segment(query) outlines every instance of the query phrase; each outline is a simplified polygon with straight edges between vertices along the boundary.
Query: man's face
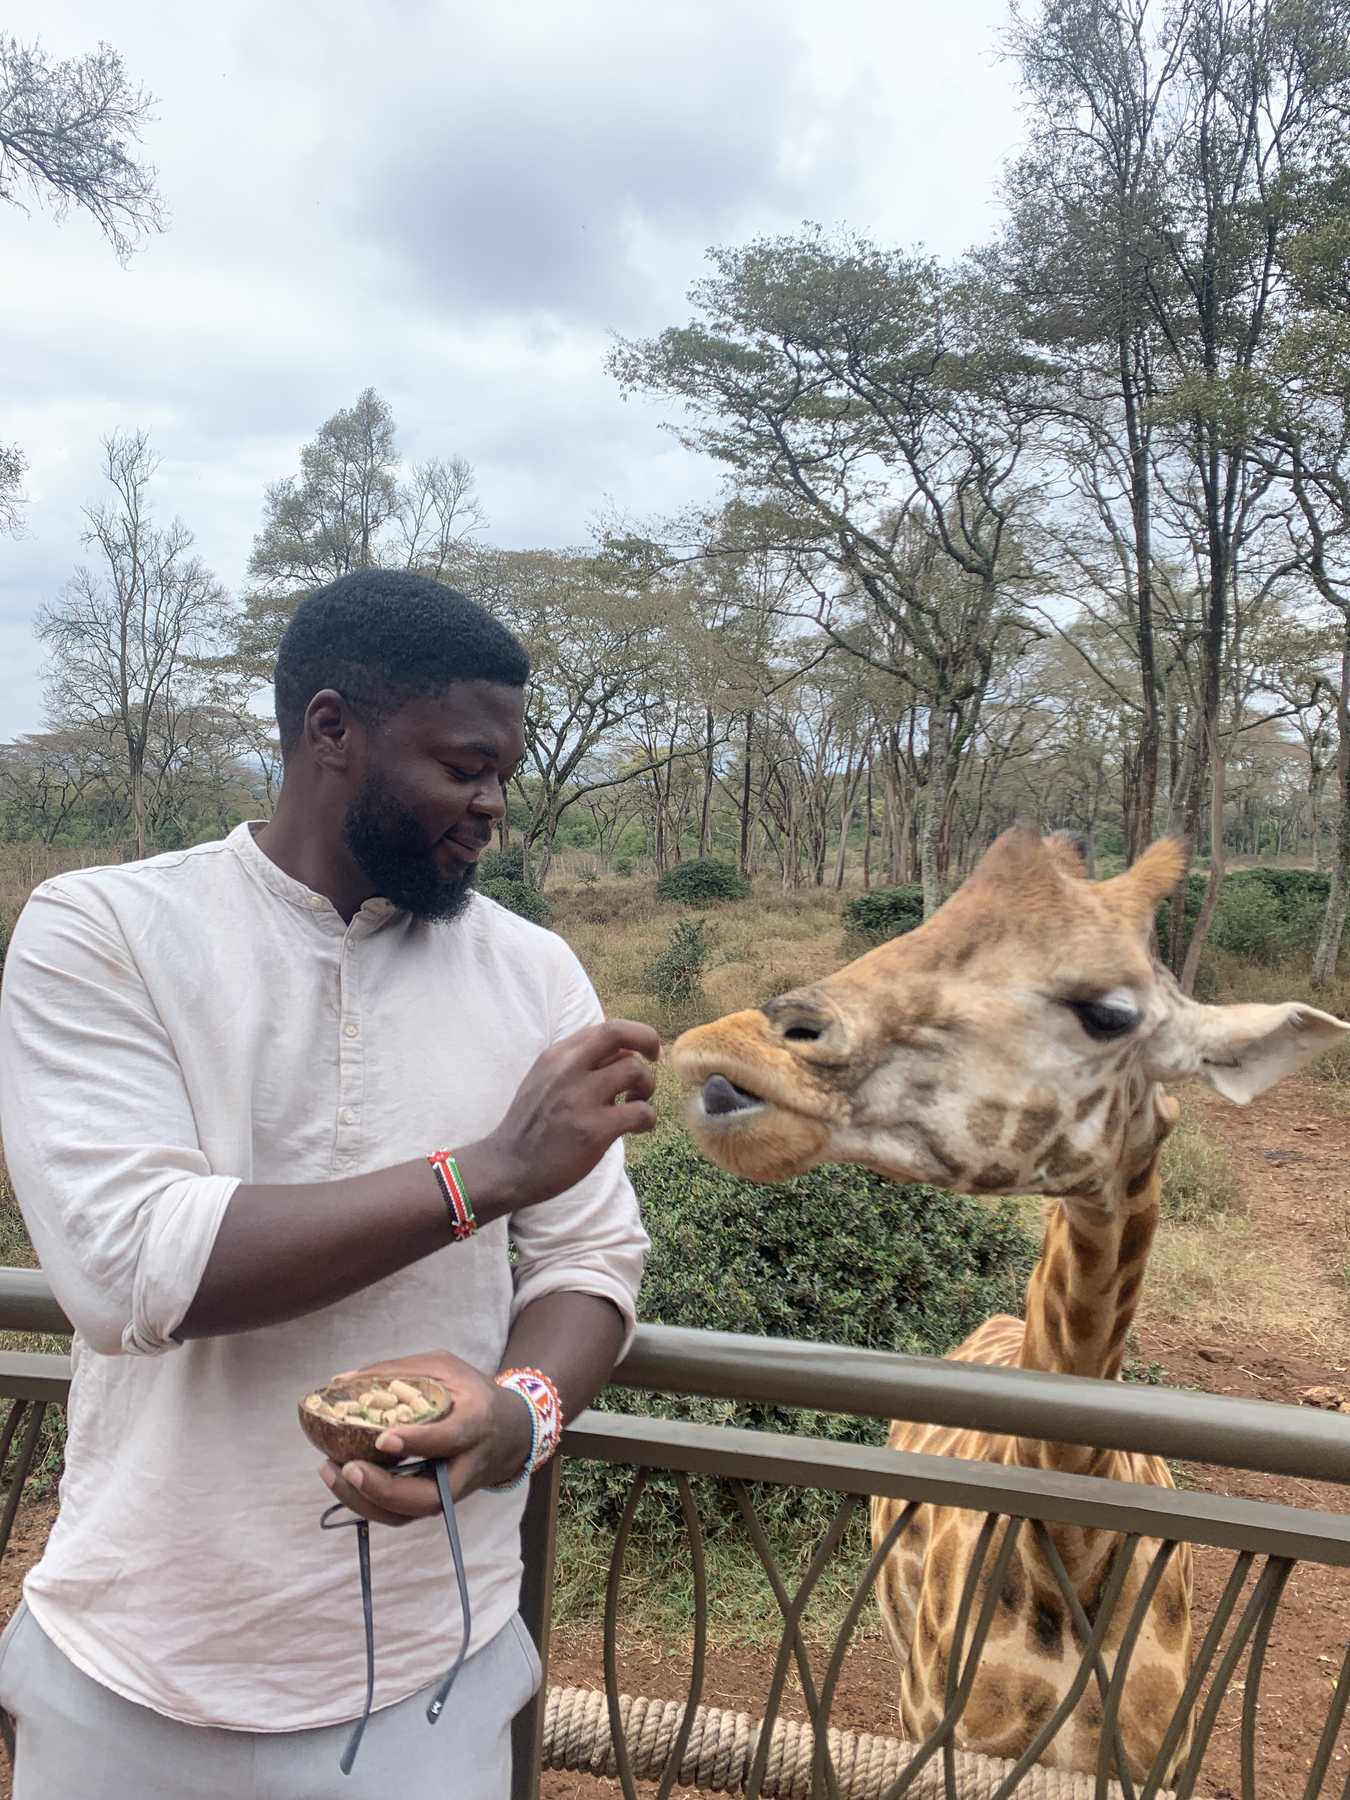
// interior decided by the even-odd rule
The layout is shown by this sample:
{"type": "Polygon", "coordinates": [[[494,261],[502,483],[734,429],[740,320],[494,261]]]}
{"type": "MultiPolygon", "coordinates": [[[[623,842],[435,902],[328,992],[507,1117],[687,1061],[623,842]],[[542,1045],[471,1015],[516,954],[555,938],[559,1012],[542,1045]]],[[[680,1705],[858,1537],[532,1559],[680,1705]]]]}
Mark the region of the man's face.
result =
{"type": "Polygon", "coordinates": [[[362,782],[344,817],[344,838],[349,852],[379,894],[416,917],[448,921],[463,909],[475,876],[477,862],[506,806],[506,783],[524,756],[523,689],[485,681],[453,682],[441,696],[414,699],[365,733],[366,757],[362,782]]]}

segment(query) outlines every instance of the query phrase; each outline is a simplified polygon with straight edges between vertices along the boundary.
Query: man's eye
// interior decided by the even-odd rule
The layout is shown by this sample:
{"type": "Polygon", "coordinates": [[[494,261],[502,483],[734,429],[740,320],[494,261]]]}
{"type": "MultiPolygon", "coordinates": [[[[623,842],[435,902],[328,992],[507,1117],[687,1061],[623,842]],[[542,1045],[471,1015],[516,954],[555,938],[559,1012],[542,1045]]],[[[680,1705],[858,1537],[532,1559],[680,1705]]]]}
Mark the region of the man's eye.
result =
{"type": "Polygon", "coordinates": [[[470,771],[451,765],[447,765],[451,774],[457,780],[465,784],[480,781],[487,771],[470,771]]]}
{"type": "Polygon", "coordinates": [[[1073,1013],[1088,1035],[1098,1041],[1121,1037],[1135,1028],[1138,1022],[1138,1015],[1131,1007],[1096,1001],[1068,1001],[1063,1002],[1073,1013]]]}

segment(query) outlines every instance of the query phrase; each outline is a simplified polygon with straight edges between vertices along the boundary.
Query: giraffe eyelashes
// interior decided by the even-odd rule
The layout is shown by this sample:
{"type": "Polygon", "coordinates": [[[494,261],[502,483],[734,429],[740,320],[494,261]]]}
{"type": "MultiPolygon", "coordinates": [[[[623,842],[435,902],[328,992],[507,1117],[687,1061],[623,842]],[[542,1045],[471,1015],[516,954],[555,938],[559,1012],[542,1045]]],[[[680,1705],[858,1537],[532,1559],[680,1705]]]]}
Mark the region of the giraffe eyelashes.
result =
{"type": "Polygon", "coordinates": [[[1067,1000],[1062,1003],[1074,1014],[1088,1036],[1098,1041],[1106,1041],[1124,1036],[1134,1029],[1139,1021],[1139,1014],[1131,1007],[1107,1001],[1067,1000]]]}

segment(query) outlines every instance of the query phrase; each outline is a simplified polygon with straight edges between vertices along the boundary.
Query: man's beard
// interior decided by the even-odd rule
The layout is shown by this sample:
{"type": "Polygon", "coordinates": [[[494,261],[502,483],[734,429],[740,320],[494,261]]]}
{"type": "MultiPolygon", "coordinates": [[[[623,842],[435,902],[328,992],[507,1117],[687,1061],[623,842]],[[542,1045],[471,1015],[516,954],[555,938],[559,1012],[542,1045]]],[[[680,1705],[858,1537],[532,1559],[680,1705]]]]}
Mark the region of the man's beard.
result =
{"type": "Polygon", "coordinates": [[[457,917],[467,904],[476,875],[476,865],[467,863],[453,874],[446,874],[435,860],[434,849],[414,814],[391,795],[383,779],[371,772],[347,811],[344,822],[344,843],[378,894],[416,918],[445,922],[457,917]]]}

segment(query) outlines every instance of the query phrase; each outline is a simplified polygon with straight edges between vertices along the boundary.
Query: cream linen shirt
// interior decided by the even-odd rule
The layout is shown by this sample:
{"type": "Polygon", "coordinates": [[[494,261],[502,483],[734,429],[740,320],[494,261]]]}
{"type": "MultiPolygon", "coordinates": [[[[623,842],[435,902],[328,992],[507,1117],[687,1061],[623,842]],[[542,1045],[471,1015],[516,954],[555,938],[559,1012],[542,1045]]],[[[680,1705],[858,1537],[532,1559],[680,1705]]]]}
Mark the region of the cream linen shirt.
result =
{"type": "MultiPolygon", "coordinates": [[[[35,890],[12,936],[0,1002],[0,1129],[16,1193],[40,1260],[76,1331],[66,1468],[57,1523],[24,1592],[36,1622],[79,1669],[122,1696],[186,1723],[278,1732],[338,1723],[359,1713],[365,1685],[355,1533],[318,1529],[327,1495],[295,1415],[299,1398],[337,1370],[442,1347],[487,1371],[497,1368],[512,1319],[543,1294],[574,1290],[611,1299],[631,1325],[647,1244],[618,1144],[584,1182],[329,1308],[284,1325],[180,1345],[175,1342],[237,1183],[306,1183],[359,1174],[479,1139],[496,1126],[530,1065],[546,1047],[603,1015],[582,967],[564,942],[478,895],[452,924],[417,922],[385,900],[370,900],[350,922],[265,857],[246,824],[222,841],[134,864],[62,875],[35,890]]],[[[412,1694],[449,1666],[459,1641],[459,1607],[440,1518],[372,1533],[379,1707],[412,1694]]],[[[488,1642],[518,1606],[521,1492],[473,1494],[460,1509],[476,1646],[488,1642]]]]}

